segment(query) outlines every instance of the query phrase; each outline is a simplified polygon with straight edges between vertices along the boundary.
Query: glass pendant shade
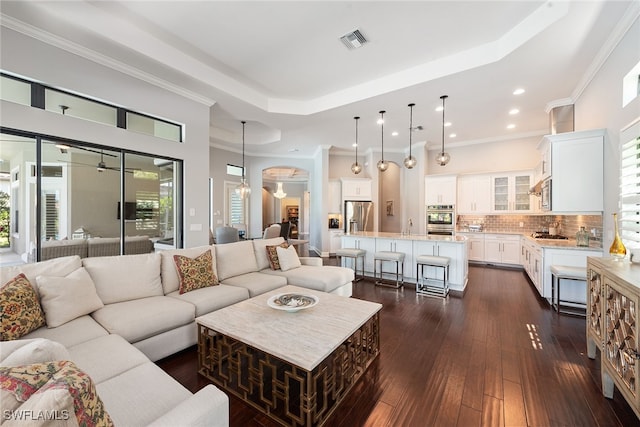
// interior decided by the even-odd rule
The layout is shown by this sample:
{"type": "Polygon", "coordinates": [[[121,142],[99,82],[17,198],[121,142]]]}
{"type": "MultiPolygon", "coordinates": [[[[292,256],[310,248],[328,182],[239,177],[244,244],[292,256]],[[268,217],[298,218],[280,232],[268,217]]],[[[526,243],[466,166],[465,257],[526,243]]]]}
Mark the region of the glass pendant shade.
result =
{"type": "Polygon", "coordinates": [[[380,114],[380,118],[379,122],[381,126],[381,158],[382,159],[377,162],[377,169],[381,172],[385,172],[388,168],[389,167],[388,163],[384,159],[384,115],[385,111],[383,110],[379,112],[380,114]]]}
{"type": "Polygon", "coordinates": [[[277,191],[273,193],[274,197],[275,197],[279,199],[286,197],[287,193],[286,194],[283,190],[283,184],[282,182],[278,182],[277,185],[277,191]]]}
{"type": "Polygon", "coordinates": [[[361,118],[357,116],[355,118],[354,116],[355,124],[355,161],[351,166],[351,170],[354,174],[358,174],[362,171],[362,167],[358,162],[358,120],[361,118]]]}
{"type": "Polygon", "coordinates": [[[407,105],[410,107],[410,115],[409,138],[409,155],[404,160],[404,166],[409,169],[411,169],[416,166],[417,162],[415,158],[412,154],[412,134],[413,130],[412,119],[412,112],[414,105],[416,104],[412,103],[407,105]]]}
{"type": "Polygon", "coordinates": [[[417,161],[414,156],[411,155],[404,159],[404,165],[406,168],[411,169],[416,166],[417,162],[417,161]]]}
{"type": "Polygon", "coordinates": [[[444,151],[445,135],[445,99],[449,96],[444,95],[439,98],[442,99],[442,148],[440,153],[436,156],[436,161],[440,166],[444,166],[449,163],[450,159],[450,155],[444,151]]]}
{"type": "Polygon", "coordinates": [[[246,122],[242,120],[242,175],[241,182],[235,189],[236,194],[240,196],[243,199],[250,195],[251,189],[245,177],[245,126],[246,122]]]}

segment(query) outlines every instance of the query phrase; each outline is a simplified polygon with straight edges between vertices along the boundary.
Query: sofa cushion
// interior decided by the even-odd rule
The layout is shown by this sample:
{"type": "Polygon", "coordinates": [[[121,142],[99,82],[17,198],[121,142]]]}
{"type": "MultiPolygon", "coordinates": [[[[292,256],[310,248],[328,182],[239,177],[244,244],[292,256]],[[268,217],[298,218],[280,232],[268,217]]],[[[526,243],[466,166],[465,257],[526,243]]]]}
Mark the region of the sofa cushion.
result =
{"type": "Polygon", "coordinates": [[[160,267],[161,263],[159,254],[149,254],[114,256],[90,258],[86,258],[81,261],[95,283],[97,293],[104,304],[111,304],[136,299],[164,295],[160,277],[160,267]]]}
{"type": "Polygon", "coordinates": [[[190,392],[151,361],[127,371],[115,377],[101,383],[97,384],[96,388],[107,410],[110,414],[116,426],[146,426],[163,414],[192,396],[190,392]],[[123,390],[134,391],[126,394],[127,398],[123,398],[123,390]]]}
{"type": "Polygon", "coordinates": [[[288,248],[276,247],[276,251],[278,256],[278,261],[280,265],[280,270],[285,271],[291,270],[301,266],[301,264],[294,246],[289,246],[288,248]]]}
{"type": "Polygon", "coordinates": [[[219,245],[215,245],[215,253],[218,278],[221,281],[227,278],[236,276],[247,273],[259,271],[254,251],[253,245],[251,241],[241,241],[232,243],[219,245]]]}
{"type": "Polygon", "coordinates": [[[133,343],[192,322],[195,318],[195,307],[191,304],[172,298],[164,296],[155,296],[106,305],[92,314],[93,318],[110,333],[120,335],[129,342],[133,343]]]}
{"type": "Polygon", "coordinates": [[[59,326],[74,319],[90,313],[100,308],[104,305],[98,296],[93,282],[85,268],[79,268],[65,277],[47,276],[38,276],[36,280],[41,303],[44,311],[47,325],[50,328],[59,326]]]}
{"type": "Polygon", "coordinates": [[[39,302],[37,294],[29,281],[23,273],[21,273],[10,280],[0,288],[0,340],[3,341],[17,339],[42,326],[45,324],[45,318],[39,302]]]}
{"type": "Polygon", "coordinates": [[[250,273],[226,279],[223,284],[247,289],[250,297],[253,297],[261,294],[281,287],[287,285],[287,281],[285,277],[264,274],[259,272],[254,273],[250,273]]]}
{"type": "Polygon", "coordinates": [[[284,237],[275,237],[277,238],[265,239],[256,239],[252,240],[255,255],[258,266],[258,270],[262,270],[270,267],[270,265],[266,248],[268,246],[275,246],[279,245],[284,242],[284,237]]]}
{"type": "Polygon", "coordinates": [[[119,335],[112,334],[99,337],[89,341],[73,346],[68,349],[69,357],[81,369],[87,373],[98,384],[116,376],[133,368],[148,362],[149,360],[142,352],[132,345],[119,335]]]}
{"type": "Polygon", "coordinates": [[[22,412],[37,414],[54,411],[59,414],[61,419],[56,421],[56,425],[100,425],[107,426],[114,425],[96,391],[95,385],[91,378],[71,361],[64,360],[13,367],[0,368],[0,382],[2,386],[2,403],[15,408],[15,401],[24,403],[17,408],[22,412]],[[71,419],[69,423],[58,424],[57,421],[64,422],[65,414],[67,418],[75,416],[75,420],[71,419]]]}
{"type": "Polygon", "coordinates": [[[286,249],[289,245],[285,242],[278,245],[273,245],[266,246],[266,250],[270,268],[273,270],[279,270],[280,268],[279,259],[277,251],[278,247],[286,249]]]}
{"type": "Polygon", "coordinates": [[[263,270],[262,273],[282,276],[287,278],[287,284],[327,292],[331,292],[343,285],[353,281],[354,277],[354,273],[352,269],[332,266],[324,266],[320,267],[314,266],[303,265],[300,267],[284,272],[280,270],[263,270]]]}
{"type": "Polygon", "coordinates": [[[192,258],[202,254],[207,249],[211,251],[212,255],[212,267],[213,273],[217,276],[217,272],[215,250],[213,246],[200,246],[200,247],[181,249],[176,249],[159,251],[161,258],[161,277],[164,294],[166,295],[179,289],[180,279],[175,265],[173,255],[180,255],[192,258]]]}
{"type": "Polygon", "coordinates": [[[187,293],[181,294],[177,290],[167,296],[175,298],[181,301],[187,302],[195,306],[195,317],[200,316],[249,298],[249,293],[246,289],[219,284],[221,285],[198,289],[187,293]]]}
{"type": "Polygon", "coordinates": [[[0,283],[5,283],[10,279],[23,272],[27,278],[35,288],[36,284],[36,277],[40,275],[56,276],[60,276],[64,277],[83,265],[80,256],[74,255],[75,256],[62,257],[36,263],[25,264],[0,268],[0,283]]]}
{"type": "Polygon", "coordinates": [[[73,320],[62,325],[56,328],[47,328],[43,327],[35,330],[24,337],[24,339],[43,338],[58,342],[68,348],[71,346],[102,336],[108,335],[108,332],[102,327],[90,316],[86,315],[73,320]]]}
{"type": "Polygon", "coordinates": [[[173,256],[177,271],[180,279],[179,292],[181,294],[201,288],[218,285],[218,280],[212,268],[212,256],[211,252],[208,248],[200,255],[194,258],[178,255],[173,256]]]}
{"type": "Polygon", "coordinates": [[[0,342],[0,366],[15,366],[46,362],[56,360],[68,360],[70,357],[68,350],[60,343],[46,339],[40,338],[36,339],[26,339],[0,342]]]}

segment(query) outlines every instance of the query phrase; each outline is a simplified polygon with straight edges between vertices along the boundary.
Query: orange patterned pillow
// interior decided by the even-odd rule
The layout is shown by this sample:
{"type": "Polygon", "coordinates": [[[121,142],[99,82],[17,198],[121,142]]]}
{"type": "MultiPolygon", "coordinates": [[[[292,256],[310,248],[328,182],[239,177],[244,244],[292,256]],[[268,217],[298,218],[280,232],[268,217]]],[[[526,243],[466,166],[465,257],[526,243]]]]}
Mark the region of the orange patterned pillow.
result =
{"type": "Polygon", "coordinates": [[[39,302],[38,297],[34,289],[25,275],[22,273],[12,279],[0,288],[0,341],[7,341],[17,339],[40,327],[45,325],[45,317],[39,302]]]}
{"type": "Polygon", "coordinates": [[[266,246],[267,254],[270,266],[272,270],[279,270],[280,266],[278,257],[276,249],[277,247],[281,247],[286,249],[289,245],[285,242],[278,245],[270,245],[266,246]]]}
{"type": "Polygon", "coordinates": [[[218,285],[219,281],[213,271],[213,262],[211,250],[207,250],[196,258],[191,258],[179,255],[173,255],[174,261],[176,266],[179,278],[179,293],[182,294],[194,290],[206,287],[218,285]]]}

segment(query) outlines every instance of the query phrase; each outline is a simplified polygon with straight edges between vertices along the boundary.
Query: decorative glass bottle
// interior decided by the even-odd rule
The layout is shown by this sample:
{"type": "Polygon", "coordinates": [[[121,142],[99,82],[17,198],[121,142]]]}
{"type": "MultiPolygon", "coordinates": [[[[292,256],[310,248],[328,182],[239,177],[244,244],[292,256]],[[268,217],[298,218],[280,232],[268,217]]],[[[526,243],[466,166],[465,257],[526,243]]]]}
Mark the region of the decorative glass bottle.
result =
{"type": "Polygon", "coordinates": [[[612,257],[617,260],[622,260],[626,255],[626,249],[620,237],[619,233],[617,217],[617,213],[613,213],[614,227],[615,234],[613,243],[610,247],[609,252],[612,257]]]}
{"type": "Polygon", "coordinates": [[[576,234],[576,245],[579,247],[588,247],[589,245],[589,241],[590,237],[584,226],[581,226],[579,231],[576,234]]]}

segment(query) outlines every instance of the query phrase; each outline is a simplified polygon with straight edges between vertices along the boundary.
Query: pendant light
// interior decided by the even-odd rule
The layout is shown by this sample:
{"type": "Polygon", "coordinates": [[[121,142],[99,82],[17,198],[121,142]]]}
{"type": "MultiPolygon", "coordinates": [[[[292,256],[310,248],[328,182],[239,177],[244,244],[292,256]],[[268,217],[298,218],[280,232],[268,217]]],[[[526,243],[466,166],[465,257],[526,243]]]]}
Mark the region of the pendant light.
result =
{"type": "Polygon", "coordinates": [[[355,118],[354,116],[355,124],[355,161],[351,166],[351,170],[354,174],[358,174],[362,171],[362,167],[358,162],[358,120],[361,118],[357,116],[355,118]]]}
{"type": "Polygon", "coordinates": [[[251,189],[245,178],[245,127],[246,121],[241,121],[242,125],[242,175],[241,182],[235,189],[236,194],[240,196],[243,200],[251,193],[251,189]]]}
{"type": "Polygon", "coordinates": [[[381,136],[381,158],[382,159],[377,162],[377,167],[380,172],[384,172],[388,169],[389,165],[384,159],[384,115],[385,111],[383,110],[379,112],[380,114],[381,136]]]}
{"type": "Polygon", "coordinates": [[[417,162],[414,156],[412,156],[412,134],[413,130],[412,119],[412,111],[415,104],[413,103],[407,104],[410,108],[410,115],[409,138],[409,156],[404,159],[404,164],[406,168],[411,169],[416,166],[417,162]]]}
{"type": "Polygon", "coordinates": [[[445,99],[449,96],[444,95],[439,98],[442,99],[442,149],[436,158],[436,162],[441,166],[445,166],[450,160],[450,155],[444,151],[445,129],[445,99]]]}
{"type": "Polygon", "coordinates": [[[286,194],[283,190],[283,184],[282,182],[278,182],[277,185],[277,191],[273,193],[274,197],[280,199],[286,197],[287,193],[286,194]]]}

